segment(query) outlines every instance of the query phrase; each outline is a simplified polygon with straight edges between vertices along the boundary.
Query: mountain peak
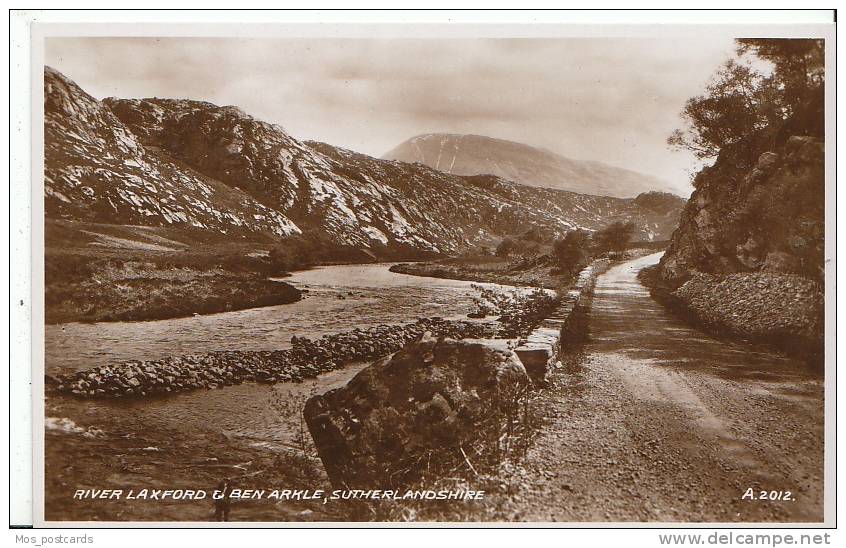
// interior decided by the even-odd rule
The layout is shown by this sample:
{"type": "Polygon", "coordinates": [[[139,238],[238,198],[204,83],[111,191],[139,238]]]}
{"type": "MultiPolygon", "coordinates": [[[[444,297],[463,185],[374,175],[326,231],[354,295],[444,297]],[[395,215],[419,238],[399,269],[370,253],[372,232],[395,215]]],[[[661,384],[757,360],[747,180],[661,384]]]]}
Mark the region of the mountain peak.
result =
{"type": "Polygon", "coordinates": [[[566,190],[585,194],[629,198],[651,191],[674,191],[670,184],[658,178],[595,161],[581,161],[568,158],[545,149],[503,139],[473,134],[427,133],[412,137],[385,154],[382,158],[398,161],[422,163],[440,171],[460,175],[492,174],[530,186],[566,190]]]}

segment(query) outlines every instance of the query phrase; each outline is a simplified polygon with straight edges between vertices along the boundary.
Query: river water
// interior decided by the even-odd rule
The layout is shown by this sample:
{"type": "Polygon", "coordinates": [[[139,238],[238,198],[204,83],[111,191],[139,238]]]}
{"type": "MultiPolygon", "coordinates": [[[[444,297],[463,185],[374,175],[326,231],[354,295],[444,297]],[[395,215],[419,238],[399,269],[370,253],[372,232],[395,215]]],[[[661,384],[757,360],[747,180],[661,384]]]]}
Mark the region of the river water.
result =
{"type": "MultiPolygon", "coordinates": [[[[222,350],[270,350],[288,347],[292,336],[318,337],[324,334],[381,324],[410,322],[422,317],[464,318],[474,307],[472,282],[412,276],[389,272],[390,264],[324,266],[296,273],[285,280],[308,292],[305,299],[296,303],[195,317],[140,322],[73,323],[47,326],[45,336],[45,367],[48,374],[58,374],[131,359],[149,359],[222,350]]],[[[90,427],[125,436],[157,429],[180,432],[187,436],[210,429],[228,436],[236,436],[256,446],[291,443],[291,421],[280,419],[280,412],[274,410],[279,401],[298,403],[310,394],[343,385],[365,364],[357,364],[320,376],[319,380],[270,386],[250,383],[207,391],[197,391],[141,400],[81,400],[53,395],[46,403],[46,417],[65,418],[84,428],[90,427]]]]}
{"type": "Polygon", "coordinates": [[[299,272],[284,280],[307,292],[303,300],[295,303],[223,313],[155,321],[86,323],[73,323],[45,326],[45,365],[47,374],[59,374],[132,359],[148,360],[166,356],[205,353],[217,350],[275,350],[289,347],[292,335],[318,337],[324,334],[381,324],[402,323],[424,317],[465,318],[472,309],[472,282],[412,276],[390,272],[390,264],[327,266],[299,272]]]}

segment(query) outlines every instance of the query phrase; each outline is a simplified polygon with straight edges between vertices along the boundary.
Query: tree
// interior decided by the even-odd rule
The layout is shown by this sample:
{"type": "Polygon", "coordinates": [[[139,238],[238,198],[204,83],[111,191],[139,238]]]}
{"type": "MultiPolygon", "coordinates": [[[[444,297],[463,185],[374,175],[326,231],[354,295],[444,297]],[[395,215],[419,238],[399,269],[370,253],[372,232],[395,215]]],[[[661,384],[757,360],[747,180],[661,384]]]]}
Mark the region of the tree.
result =
{"type": "Polygon", "coordinates": [[[497,247],[495,252],[496,256],[501,257],[506,257],[513,253],[518,247],[517,242],[513,238],[509,237],[504,237],[497,247]]]}
{"type": "Polygon", "coordinates": [[[633,235],[635,228],[634,222],[629,222],[615,221],[606,227],[594,233],[592,239],[594,249],[599,252],[624,252],[633,235]]]}
{"type": "Polygon", "coordinates": [[[824,43],[820,40],[788,39],[737,39],[737,59],[727,60],[714,75],[704,94],[688,99],[681,114],[686,127],[674,130],[667,140],[670,147],[689,150],[700,159],[712,158],[726,150],[734,150],[738,160],[752,160],[789,120],[792,132],[818,132],[822,125],[822,94],[824,79],[824,43]],[[750,56],[769,62],[773,70],[767,74],[752,67],[750,56]]]}
{"type": "Polygon", "coordinates": [[[715,157],[724,149],[763,131],[773,122],[784,117],[778,105],[772,101],[773,89],[772,79],[764,76],[747,65],[740,64],[730,59],[719,69],[706,89],[706,93],[689,99],[681,113],[687,128],[675,130],[668,139],[669,146],[690,150],[700,159],[715,157]]]}
{"type": "Polygon", "coordinates": [[[789,108],[797,106],[808,100],[812,90],[820,88],[824,82],[824,41],[817,39],[736,39],[738,55],[752,54],[759,58],[771,62],[774,68],[773,77],[783,92],[785,105],[789,108]]]}
{"type": "Polygon", "coordinates": [[[587,232],[580,230],[574,230],[566,233],[562,238],[556,239],[553,243],[553,252],[561,270],[571,275],[578,271],[585,262],[586,258],[586,245],[588,237],[587,232]]]}

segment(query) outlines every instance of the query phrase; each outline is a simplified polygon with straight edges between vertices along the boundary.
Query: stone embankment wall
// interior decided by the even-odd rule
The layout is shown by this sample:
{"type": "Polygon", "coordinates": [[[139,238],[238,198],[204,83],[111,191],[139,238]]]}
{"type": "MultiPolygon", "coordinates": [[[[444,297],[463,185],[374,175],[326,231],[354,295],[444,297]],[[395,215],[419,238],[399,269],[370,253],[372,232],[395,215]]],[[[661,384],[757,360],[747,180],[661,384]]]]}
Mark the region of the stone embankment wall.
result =
{"type": "Polygon", "coordinates": [[[587,337],[587,313],[590,309],[596,278],[610,267],[609,259],[599,259],[581,271],[573,288],[563,295],[557,308],[531,333],[519,342],[516,352],[533,381],[537,384],[544,385],[551,370],[558,366],[563,355],[584,343],[587,337]]]}

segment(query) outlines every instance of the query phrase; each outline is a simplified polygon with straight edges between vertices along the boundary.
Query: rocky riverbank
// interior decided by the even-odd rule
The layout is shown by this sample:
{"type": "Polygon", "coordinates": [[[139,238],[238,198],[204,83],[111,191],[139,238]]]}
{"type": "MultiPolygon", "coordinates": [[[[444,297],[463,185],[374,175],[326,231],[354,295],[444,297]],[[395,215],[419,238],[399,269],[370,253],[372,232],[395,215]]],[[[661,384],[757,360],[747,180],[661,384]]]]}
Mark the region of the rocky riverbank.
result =
{"type": "Polygon", "coordinates": [[[490,283],[529,287],[542,287],[552,289],[556,289],[566,284],[570,281],[568,277],[553,273],[553,266],[546,257],[536,258],[517,265],[512,265],[496,258],[486,257],[484,261],[452,259],[438,261],[396,264],[389,269],[393,272],[409,275],[490,283]]]}
{"type": "Polygon", "coordinates": [[[48,388],[80,397],[106,398],[113,397],[143,397],[197,389],[209,389],[247,382],[275,383],[280,382],[298,382],[339,368],[350,363],[371,361],[397,351],[429,332],[435,336],[455,339],[476,338],[518,338],[528,335],[560,301],[555,293],[543,289],[511,295],[503,300],[498,311],[500,315],[496,321],[445,320],[440,318],[421,318],[414,322],[395,325],[380,325],[365,329],[356,329],[313,339],[293,336],[290,349],[270,351],[220,351],[197,355],[175,356],[146,361],[131,361],[98,367],[63,376],[46,378],[48,388]]]}
{"type": "Polygon", "coordinates": [[[416,322],[402,325],[382,325],[367,329],[359,329],[315,339],[296,337],[292,338],[292,348],[278,351],[221,351],[198,355],[179,356],[147,361],[130,361],[113,365],[102,366],[60,377],[46,378],[48,388],[82,397],[134,397],[158,395],[196,389],[211,389],[250,381],[267,383],[298,382],[341,367],[348,363],[371,360],[395,352],[427,331],[452,338],[482,338],[494,336],[500,328],[498,324],[466,321],[447,321],[439,319],[421,319],[416,322]]]}

